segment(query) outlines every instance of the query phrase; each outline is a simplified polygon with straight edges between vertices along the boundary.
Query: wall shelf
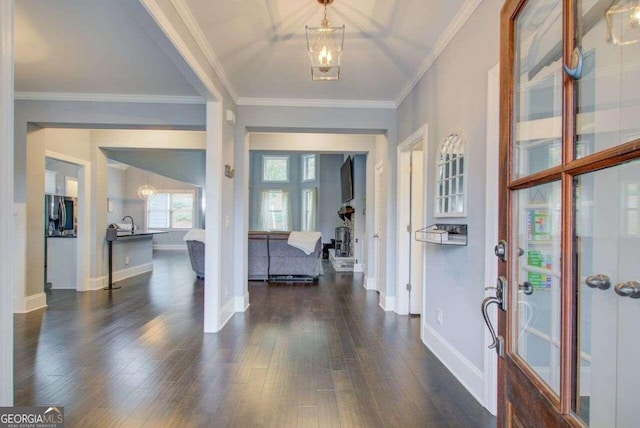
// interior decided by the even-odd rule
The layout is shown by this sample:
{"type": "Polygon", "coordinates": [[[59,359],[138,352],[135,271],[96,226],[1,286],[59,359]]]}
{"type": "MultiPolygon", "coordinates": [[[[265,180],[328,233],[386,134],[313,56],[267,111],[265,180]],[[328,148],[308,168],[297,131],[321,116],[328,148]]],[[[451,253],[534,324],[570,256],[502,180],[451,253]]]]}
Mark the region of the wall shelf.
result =
{"type": "Polygon", "coordinates": [[[467,224],[434,224],[418,230],[415,234],[415,239],[418,241],[431,243],[440,245],[461,246],[466,246],[468,243],[467,224]]]}

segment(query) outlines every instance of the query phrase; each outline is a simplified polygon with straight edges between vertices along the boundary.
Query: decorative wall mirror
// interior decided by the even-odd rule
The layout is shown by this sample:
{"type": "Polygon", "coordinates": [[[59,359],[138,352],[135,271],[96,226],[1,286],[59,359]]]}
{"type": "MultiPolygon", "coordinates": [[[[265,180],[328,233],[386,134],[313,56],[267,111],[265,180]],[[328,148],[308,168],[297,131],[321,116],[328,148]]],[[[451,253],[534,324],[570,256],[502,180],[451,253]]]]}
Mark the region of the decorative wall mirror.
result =
{"type": "Polygon", "coordinates": [[[436,157],[436,183],[434,217],[466,217],[466,195],[467,181],[465,175],[465,142],[460,135],[453,133],[449,135],[440,143],[436,157]]]}

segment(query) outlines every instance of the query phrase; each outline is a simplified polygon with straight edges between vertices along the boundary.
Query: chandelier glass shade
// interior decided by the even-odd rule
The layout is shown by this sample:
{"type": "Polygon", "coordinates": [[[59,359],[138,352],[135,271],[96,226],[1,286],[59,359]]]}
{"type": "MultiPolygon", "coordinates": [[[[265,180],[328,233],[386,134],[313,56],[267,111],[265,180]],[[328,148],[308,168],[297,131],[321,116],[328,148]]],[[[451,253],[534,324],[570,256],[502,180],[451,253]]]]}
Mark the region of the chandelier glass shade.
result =
{"type": "Polygon", "coordinates": [[[640,0],[618,0],[606,11],[606,17],[608,30],[609,41],[616,45],[624,46],[634,44],[640,42],[640,0]]]}
{"type": "Polygon", "coordinates": [[[140,186],[138,190],[138,195],[140,199],[147,200],[154,195],[158,193],[157,192],[156,188],[148,184],[143,184],[145,185],[140,186]]]}
{"type": "Polygon", "coordinates": [[[312,80],[317,81],[327,81],[338,80],[340,75],[341,59],[343,50],[345,25],[332,27],[326,17],[326,7],[334,0],[316,0],[325,7],[324,18],[319,27],[314,27],[306,26],[307,47],[311,64],[311,70],[312,80]]]}

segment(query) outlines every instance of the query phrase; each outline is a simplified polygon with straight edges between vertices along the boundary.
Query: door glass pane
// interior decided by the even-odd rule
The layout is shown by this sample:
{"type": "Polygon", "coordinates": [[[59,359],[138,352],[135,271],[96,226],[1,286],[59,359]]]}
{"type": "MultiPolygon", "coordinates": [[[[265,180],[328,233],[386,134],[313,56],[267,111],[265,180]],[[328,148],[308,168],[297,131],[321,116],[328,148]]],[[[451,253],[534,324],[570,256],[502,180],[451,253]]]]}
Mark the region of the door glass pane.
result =
{"type": "Polygon", "coordinates": [[[584,422],[594,427],[626,427],[639,426],[637,398],[640,394],[640,372],[637,368],[637,362],[640,355],[640,336],[637,331],[640,324],[640,300],[618,294],[631,289],[633,284],[626,286],[617,285],[640,280],[640,160],[623,165],[583,175],[575,179],[576,192],[575,211],[576,226],[577,266],[575,280],[578,284],[578,343],[576,397],[575,410],[584,422]],[[608,277],[610,286],[605,285],[608,277]]]}
{"type": "Polygon", "coordinates": [[[563,91],[562,50],[562,2],[555,0],[529,0],[519,14],[515,22],[514,97],[513,128],[514,177],[521,177],[541,171],[560,164],[562,160],[561,138],[562,124],[561,116],[563,91]]]}
{"type": "Polygon", "coordinates": [[[541,378],[558,394],[559,388],[560,344],[560,282],[561,272],[560,261],[561,239],[561,182],[553,182],[515,192],[513,243],[517,252],[512,258],[514,264],[510,287],[512,294],[512,330],[511,351],[519,354],[541,378]]]}
{"type": "Polygon", "coordinates": [[[626,1],[578,0],[576,3],[578,20],[576,37],[584,53],[582,78],[576,81],[576,114],[576,157],[578,158],[640,138],[640,66],[640,3],[634,0],[626,1]]]}

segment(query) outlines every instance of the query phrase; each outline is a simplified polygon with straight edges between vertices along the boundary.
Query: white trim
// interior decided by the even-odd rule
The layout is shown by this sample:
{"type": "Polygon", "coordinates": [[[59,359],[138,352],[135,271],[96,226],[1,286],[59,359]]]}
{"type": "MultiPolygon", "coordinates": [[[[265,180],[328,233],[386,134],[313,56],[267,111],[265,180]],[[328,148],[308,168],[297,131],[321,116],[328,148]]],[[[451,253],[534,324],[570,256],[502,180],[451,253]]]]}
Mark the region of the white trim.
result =
{"type": "Polygon", "coordinates": [[[202,97],[196,96],[179,96],[157,95],[116,94],[84,93],[67,93],[45,92],[15,92],[15,100],[26,101],[49,101],[78,102],[102,102],[125,103],[143,103],[166,104],[193,104],[204,105],[205,101],[202,97]]]}
{"type": "Polygon", "coordinates": [[[246,312],[250,305],[249,298],[249,293],[247,290],[244,295],[245,296],[237,296],[235,297],[234,308],[236,312],[246,312]]]}
{"type": "Polygon", "coordinates": [[[156,0],[140,0],[140,2],[173,45],[204,86],[211,97],[220,102],[223,100],[222,95],[209,75],[208,70],[207,72],[181,36],[156,0]]]}
{"type": "Polygon", "coordinates": [[[26,217],[27,203],[14,203],[14,221],[13,225],[14,231],[14,259],[15,263],[14,268],[14,285],[13,310],[15,311],[19,308],[24,308],[26,304],[25,301],[26,279],[26,262],[27,222],[26,217]]]}
{"type": "Polygon", "coordinates": [[[156,251],[187,251],[187,247],[186,244],[154,244],[153,246],[153,250],[156,251]]]}
{"type": "MultiPolygon", "coordinates": [[[[112,277],[112,281],[115,283],[142,274],[153,271],[153,262],[143,264],[113,272],[112,277]]],[[[84,290],[78,290],[81,291],[92,291],[99,290],[107,286],[108,278],[105,274],[104,276],[89,278],[88,285],[84,290]]]]}
{"type": "MultiPolygon", "coordinates": [[[[486,148],[485,219],[485,286],[493,285],[498,277],[497,260],[492,250],[493,246],[498,240],[498,169],[499,141],[499,63],[488,71],[486,148]]],[[[483,406],[493,414],[497,416],[497,386],[498,382],[497,357],[495,350],[488,348],[492,341],[488,328],[484,328],[484,395],[483,406]]],[[[489,313],[490,321],[497,327],[497,312],[494,307],[489,313]]],[[[493,291],[488,290],[484,296],[495,295],[493,291]]]]}
{"type": "Polygon", "coordinates": [[[361,263],[355,263],[353,268],[353,272],[356,273],[363,273],[365,265],[361,263]]]}
{"type": "Polygon", "coordinates": [[[16,260],[14,252],[14,233],[13,222],[14,208],[13,204],[14,198],[14,91],[14,30],[15,0],[0,1],[0,238],[0,397],[0,406],[13,406],[13,323],[14,269],[16,260]]]}
{"type": "Polygon", "coordinates": [[[374,277],[368,277],[365,275],[363,283],[363,287],[367,290],[376,290],[376,278],[374,277]]]}
{"type": "Polygon", "coordinates": [[[237,92],[233,86],[222,64],[215,54],[207,39],[188,6],[184,0],[170,0],[175,9],[192,36],[195,42],[207,60],[210,66],[213,68],[221,82],[233,100],[237,103],[239,98],[237,92]]]}
{"type": "Polygon", "coordinates": [[[92,252],[92,235],[91,231],[93,227],[91,212],[93,202],[92,198],[91,171],[91,162],[65,154],[49,150],[45,150],[45,158],[50,158],[74,164],[79,166],[78,179],[78,199],[80,208],[77,214],[78,224],[78,238],[76,244],[77,261],[76,262],[76,291],[83,291],[86,284],[90,284],[90,263],[89,256],[92,252]]]}
{"type": "MultiPolygon", "coordinates": [[[[411,244],[411,234],[407,234],[407,225],[411,223],[411,213],[406,202],[410,200],[409,195],[411,176],[408,172],[411,150],[419,144],[423,142],[423,164],[426,170],[428,166],[428,124],[424,124],[397,146],[397,164],[396,223],[397,229],[396,252],[396,299],[395,312],[401,315],[409,315],[409,292],[406,288],[406,284],[410,283],[409,266],[410,257],[408,251],[411,244]]],[[[423,203],[423,213],[427,213],[427,200],[425,196],[423,203]]],[[[423,188],[426,189],[427,174],[423,174],[423,188]]],[[[419,285],[424,288],[424,283],[419,285]]]]}
{"type": "Polygon", "coordinates": [[[229,299],[220,312],[221,318],[219,325],[218,331],[220,331],[227,323],[235,313],[235,299],[231,298],[233,299],[229,299]]]}
{"type": "Polygon", "coordinates": [[[43,292],[35,295],[27,296],[24,300],[24,304],[22,307],[18,307],[14,308],[14,313],[28,313],[37,310],[42,309],[47,307],[47,299],[46,294],[43,292]]]}
{"type": "Polygon", "coordinates": [[[395,302],[396,298],[394,297],[387,297],[384,292],[379,292],[379,306],[386,312],[391,312],[395,310],[395,302]]]}
{"type": "Polygon", "coordinates": [[[456,378],[478,402],[482,404],[482,400],[484,387],[484,378],[483,373],[430,326],[426,322],[423,326],[423,342],[456,378]]]}
{"type": "Polygon", "coordinates": [[[107,167],[110,168],[119,169],[117,170],[125,171],[130,167],[129,165],[122,163],[119,162],[115,163],[107,163],[107,167]]]}
{"type": "Polygon", "coordinates": [[[347,100],[325,99],[297,99],[275,98],[263,98],[241,97],[237,101],[237,106],[255,106],[278,107],[305,107],[328,108],[349,108],[372,109],[395,109],[399,106],[393,101],[377,100],[347,100]]]}
{"type": "Polygon", "coordinates": [[[467,0],[462,6],[454,18],[449,24],[431,50],[415,74],[413,78],[404,88],[400,94],[395,100],[395,105],[400,106],[405,99],[422,78],[429,70],[448,45],[455,37],[483,0],[467,0]]]}

